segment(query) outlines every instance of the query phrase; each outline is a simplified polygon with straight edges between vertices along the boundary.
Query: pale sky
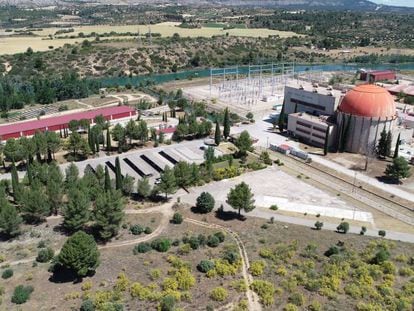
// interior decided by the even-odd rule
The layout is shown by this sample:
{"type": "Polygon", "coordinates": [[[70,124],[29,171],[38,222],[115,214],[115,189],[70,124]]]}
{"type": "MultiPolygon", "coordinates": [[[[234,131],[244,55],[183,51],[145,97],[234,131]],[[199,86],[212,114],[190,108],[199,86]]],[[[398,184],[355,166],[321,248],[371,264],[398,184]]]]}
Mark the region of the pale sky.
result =
{"type": "Polygon", "coordinates": [[[414,7],[414,0],[371,0],[372,2],[380,4],[384,4],[398,6],[403,6],[414,7]]]}

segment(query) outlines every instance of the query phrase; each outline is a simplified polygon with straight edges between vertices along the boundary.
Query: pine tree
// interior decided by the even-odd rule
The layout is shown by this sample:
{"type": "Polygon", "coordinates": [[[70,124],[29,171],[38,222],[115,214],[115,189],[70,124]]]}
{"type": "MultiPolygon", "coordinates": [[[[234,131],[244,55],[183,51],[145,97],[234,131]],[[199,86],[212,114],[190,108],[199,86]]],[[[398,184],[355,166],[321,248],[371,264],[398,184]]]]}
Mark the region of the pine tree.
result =
{"type": "Polygon", "coordinates": [[[253,198],[254,196],[250,188],[246,183],[242,182],[231,189],[227,196],[227,203],[232,207],[238,210],[239,217],[242,209],[245,213],[252,211],[255,207],[254,205],[255,201],[253,198]]]}
{"type": "Polygon", "coordinates": [[[398,157],[394,159],[393,158],[393,163],[388,165],[387,166],[385,172],[384,172],[386,176],[395,180],[400,183],[400,179],[404,178],[408,178],[411,174],[409,165],[406,159],[402,157],[398,157]]]}
{"type": "Polygon", "coordinates": [[[392,139],[392,135],[391,131],[388,131],[386,139],[386,156],[390,156],[391,155],[392,139]]]}
{"type": "Polygon", "coordinates": [[[224,113],[223,126],[223,135],[226,140],[229,137],[230,133],[230,121],[229,112],[228,108],[226,108],[224,113]]]}
{"type": "Polygon", "coordinates": [[[116,157],[115,164],[115,180],[116,190],[121,190],[122,188],[122,183],[123,175],[122,177],[120,162],[119,157],[116,157]]]}
{"type": "Polygon", "coordinates": [[[396,143],[396,144],[394,152],[393,158],[398,158],[399,154],[399,150],[401,141],[400,140],[400,133],[399,133],[396,143]]]}
{"type": "Polygon", "coordinates": [[[377,149],[377,155],[382,158],[385,158],[387,154],[387,133],[385,127],[385,125],[381,133],[380,134],[380,138],[378,142],[377,149]]]}
{"type": "Polygon", "coordinates": [[[109,173],[109,170],[107,166],[105,166],[105,172],[104,187],[105,191],[110,191],[112,188],[111,181],[109,173]]]}
{"type": "Polygon", "coordinates": [[[215,135],[215,144],[218,146],[220,144],[221,140],[221,135],[220,126],[218,122],[216,122],[215,135]]]}
{"type": "Polygon", "coordinates": [[[61,206],[62,202],[64,189],[63,182],[63,177],[61,173],[60,168],[55,164],[51,163],[49,166],[48,175],[48,179],[46,185],[46,191],[48,196],[51,212],[55,215],[57,215],[59,207],[61,206]]]}
{"type": "Polygon", "coordinates": [[[172,169],[167,166],[166,166],[160,177],[161,181],[159,185],[158,184],[158,188],[161,192],[165,193],[165,197],[167,200],[168,194],[172,194],[175,193],[177,187],[174,172],[172,169]]]}
{"type": "Polygon", "coordinates": [[[67,231],[71,232],[75,232],[82,229],[89,220],[90,214],[89,207],[90,209],[90,201],[87,195],[81,190],[75,187],[73,187],[68,194],[69,200],[64,210],[64,217],[63,226],[67,231]]]}
{"type": "Polygon", "coordinates": [[[99,237],[103,240],[108,240],[113,237],[117,235],[120,226],[124,216],[124,202],[120,191],[114,190],[116,191],[108,191],[97,197],[94,217],[98,231],[99,237]]]}
{"type": "Polygon", "coordinates": [[[95,271],[95,270],[99,265],[99,252],[94,238],[82,231],[78,231],[66,241],[56,259],[56,264],[55,268],[60,267],[67,269],[75,274],[79,277],[83,277],[95,271]]]}
{"type": "Polygon", "coordinates": [[[143,177],[145,178],[138,180],[137,189],[137,191],[138,195],[145,199],[149,197],[151,194],[151,186],[147,177],[143,177]]]}
{"type": "Polygon", "coordinates": [[[10,204],[4,196],[3,193],[0,198],[0,228],[2,233],[10,237],[14,237],[20,233],[20,225],[22,222],[22,218],[20,217],[16,208],[10,204]]]}
{"type": "Polygon", "coordinates": [[[22,192],[21,204],[24,215],[25,220],[29,223],[38,223],[44,220],[46,216],[50,215],[50,207],[48,198],[43,188],[38,180],[34,180],[30,188],[26,189],[22,192]]]}

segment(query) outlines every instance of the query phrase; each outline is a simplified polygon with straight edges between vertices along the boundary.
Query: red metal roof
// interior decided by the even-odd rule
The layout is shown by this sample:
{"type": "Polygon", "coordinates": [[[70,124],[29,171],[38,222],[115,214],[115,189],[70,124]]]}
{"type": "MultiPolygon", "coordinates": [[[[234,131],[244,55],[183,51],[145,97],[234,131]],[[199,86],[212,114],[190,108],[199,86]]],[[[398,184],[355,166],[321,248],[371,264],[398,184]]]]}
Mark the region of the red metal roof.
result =
{"type": "Polygon", "coordinates": [[[378,75],[391,74],[395,74],[395,71],[389,70],[376,70],[374,71],[370,71],[369,74],[371,75],[375,75],[373,76],[378,75]]]}
{"type": "Polygon", "coordinates": [[[105,117],[110,117],[111,115],[115,115],[129,112],[133,112],[136,110],[127,106],[115,106],[111,107],[108,107],[92,110],[63,115],[54,117],[46,117],[39,120],[25,121],[0,126],[0,137],[7,134],[16,133],[33,130],[42,129],[54,126],[65,125],[73,120],[90,119],[88,120],[94,119],[97,115],[102,115],[105,117]]]}
{"type": "Polygon", "coordinates": [[[339,105],[339,111],[350,114],[367,117],[375,117],[386,118],[395,116],[396,112],[396,106],[393,98],[387,90],[379,86],[367,84],[368,85],[361,85],[357,86],[346,94],[339,105]]]}

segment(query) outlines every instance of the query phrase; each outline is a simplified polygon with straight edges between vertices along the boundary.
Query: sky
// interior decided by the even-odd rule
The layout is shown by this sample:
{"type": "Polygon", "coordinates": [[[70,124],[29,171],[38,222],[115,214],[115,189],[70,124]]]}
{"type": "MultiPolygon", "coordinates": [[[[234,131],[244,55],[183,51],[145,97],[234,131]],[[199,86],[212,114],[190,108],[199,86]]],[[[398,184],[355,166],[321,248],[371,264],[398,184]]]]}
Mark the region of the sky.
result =
{"type": "Polygon", "coordinates": [[[414,7],[414,0],[371,0],[371,1],[379,4],[383,4],[399,6],[403,6],[414,7]]]}

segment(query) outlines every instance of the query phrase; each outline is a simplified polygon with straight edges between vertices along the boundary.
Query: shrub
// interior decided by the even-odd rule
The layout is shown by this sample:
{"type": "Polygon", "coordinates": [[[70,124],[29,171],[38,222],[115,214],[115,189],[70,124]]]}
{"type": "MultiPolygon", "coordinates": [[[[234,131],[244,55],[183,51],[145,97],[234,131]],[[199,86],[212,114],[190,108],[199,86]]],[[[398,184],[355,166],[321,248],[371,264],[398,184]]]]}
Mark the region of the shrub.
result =
{"type": "Polygon", "coordinates": [[[330,257],[330,256],[339,254],[339,248],[336,246],[334,245],[330,247],[324,254],[325,256],[330,257]]]}
{"type": "Polygon", "coordinates": [[[11,301],[16,304],[22,304],[29,300],[30,296],[33,291],[33,287],[32,286],[28,286],[18,285],[19,286],[15,287],[11,301]]]}
{"type": "Polygon", "coordinates": [[[370,261],[375,264],[380,264],[384,262],[389,259],[390,255],[390,254],[386,249],[382,248],[376,253],[376,254],[372,260],[370,261]]]}
{"type": "Polygon", "coordinates": [[[214,235],[210,235],[207,240],[207,245],[210,247],[217,247],[220,243],[220,241],[218,237],[214,235]]]}
{"type": "Polygon", "coordinates": [[[199,238],[195,236],[191,236],[193,237],[190,237],[189,241],[188,241],[191,248],[194,250],[198,249],[200,245],[199,238]]]}
{"type": "Polygon", "coordinates": [[[408,267],[401,267],[399,270],[399,274],[402,276],[413,276],[414,274],[414,270],[408,267]]]}
{"type": "Polygon", "coordinates": [[[341,233],[345,234],[349,231],[349,227],[350,227],[348,222],[341,222],[337,227],[337,231],[341,233]]]}
{"type": "Polygon", "coordinates": [[[197,269],[201,272],[204,273],[206,273],[211,270],[214,269],[215,265],[213,261],[207,260],[203,260],[197,265],[197,269]]]}
{"type": "Polygon", "coordinates": [[[201,195],[197,198],[196,207],[196,211],[199,213],[208,213],[212,211],[214,209],[215,201],[213,197],[210,193],[206,192],[204,192],[200,194],[201,195]]]}
{"type": "Polygon", "coordinates": [[[54,255],[54,251],[49,247],[41,249],[40,249],[36,258],[36,261],[42,263],[48,262],[52,259],[54,255]]]}
{"type": "Polygon", "coordinates": [[[239,261],[239,254],[235,252],[231,251],[226,251],[223,256],[223,259],[227,261],[228,263],[233,264],[234,264],[239,261]]]}
{"type": "Polygon", "coordinates": [[[151,242],[151,247],[159,252],[164,252],[168,251],[171,245],[171,241],[169,239],[165,238],[158,238],[151,242]]]}
{"type": "Polygon", "coordinates": [[[160,303],[160,310],[163,311],[173,311],[175,307],[176,301],[175,297],[171,295],[166,295],[168,296],[163,297],[160,303]]]}
{"type": "Polygon", "coordinates": [[[2,278],[5,279],[11,278],[12,277],[14,273],[12,269],[11,268],[7,268],[9,269],[4,270],[2,274],[2,278]]]}
{"type": "Polygon", "coordinates": [[[222,287],[217,287],[213,289],[210,294],[210,298],[214,300],[215,301],[221,302],[226,300],[228,296],[228,294],[227,290],[222,287]]]}
{"type": "Polygon", "coordinates": [[[309,306],[308,305],[308,310],[311,311],[320,311],[322,310],[322,306],[320,302],[316,300],[313,300],[309,306]]]}
{"type": "Polygon", "coordinates": [[[238,292],[245,292],[247,291],[247,287],[246,283],[244,279],[240,279],[242,280],[236,280],[231,282],[231,287],[237,291],[238,292]]]}
{"type": "Polygon", "coordinates": [[[46,246],[46,241],[42,240],[40,241],[39,242],[37,246],[39,248],[45,248],[46,246]]]}
{"type": "Polygon", "coordinates": [[[160,278],[161,274],[161,270],[159,269],[152,269],[150,272],[150,276],[152,280],[155,280],[160,278]]]}
{"type": "Polygon", "coordinates": [[[265,266],[265,263],[262,261],[256,261],[252,262],[249,269],[250,273],[254,276],[259,276],[263,274],[265,266]]]}
{"type": "Polygon", "coordinates": [[[221,231],[217,232],[213,235],[216,236],[218,238],[220,243],[224,242],[225,238],[225,234],[221,231]]]}
{"type": "Polygon", "coordinates": [[[172,243],[173,246],[179,246],[180,244],[180,240],[179,239],[175,239],[172,243]]]}
{"type": "Polygon", "coordinates": [[[271,204],[270,209],[276,211],[278,210],[278,206],[275,204],[273,205],[272,206],[271,204]]]}
{"type": "Polygon", "coordinates": [[[300,293],[296,293],[298,292],[294,293],[288,298],[288,300],[289,302],[297,306],[302,306],[304,304],[305,300],[304,296],[300,293]]]}
{"type": "Polygon", "coordinates": [[[323,226],[323,222],[317,221],[314,225],[316,230],[321,230],[323,226]]]}
{"type": "Polygon", "coordinates": [[[174,224],[181,224],[183,221],[183,217],[180,213],[176,212],[176,214],[175,212],[171,221],[174,224]]]}
{"type": "Polygon", "coordinates": [[[257,293],[260,298],[263,305],[268,306],[273,305],[274,301],[275,288],[273,284],[267,281],[259,280],[254,280],[251,285],[251,289],[255,292],[257,293]]]}
{"type": "Polygon", "coordinates": [[[80,308],[80,311],[95,311],[95,307],[93,301],[90,299],[86,299],[88,300],[83,301],[80,308]]]}
{"type": "Polygon", "coordinates": [[[386,231],[384,230],[379,230],[378,233],[379,236],[384,237],[386,236],[386,231]]]}
{"type": "Polygon", "coordinates": [[[298,309],[294,304],[290,303],[289,303],[282,309],[285,311],[297,311],[298,309]]]}
{"type": "Polygon", "coordinates": [[[189,243],[185,243],[187,244],[184,244],[180,247],[179,252],[181,255],[185,255],[190,253],[191,249],[191,245],[189,243]]]}
{"type": "Polygon", "coordinates": [[[262,225],[261,228],[264,229],[268,229],[268,225],[266,223],[262,225]]]}
{"type": "Polygon", "coordinates": [[[145,226],[144,233],[146,234],[150,234],[154,231],[149,227],[147,226],[146,228],[145,226]]]}
{"type": "Polygon", "coordinates": [[[133,225],[131,225],[130,228],[130,232],[134,235],[140,235],[143,231],[144,233],[144,231],[143,227],[137,224],[133,225]]]}
{"type": "Polygon", "coordinates": [[[146,253],[152,250],[151,244],[144,242],[135,246],[133,250],[134,255],[135,255],[139,253],[146,253]]]}

